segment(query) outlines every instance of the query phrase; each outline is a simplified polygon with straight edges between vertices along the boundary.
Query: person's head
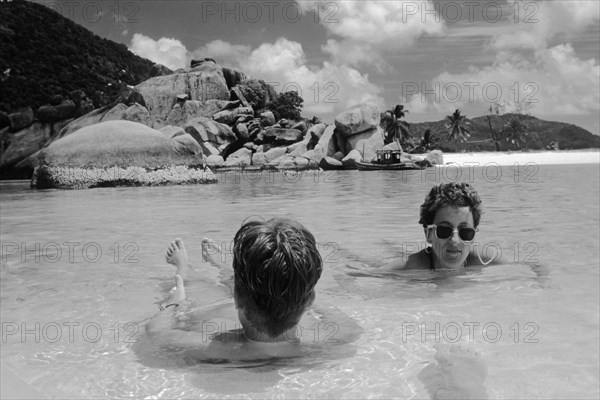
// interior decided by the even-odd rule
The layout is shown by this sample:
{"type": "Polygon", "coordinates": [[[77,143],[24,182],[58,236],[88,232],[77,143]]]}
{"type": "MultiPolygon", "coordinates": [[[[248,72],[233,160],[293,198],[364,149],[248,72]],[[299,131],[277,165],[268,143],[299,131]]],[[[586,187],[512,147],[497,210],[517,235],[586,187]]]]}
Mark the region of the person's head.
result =
{"type": "Polygon", "coordinates": [[[474,230],[478,227],[482,211],[481,206],[481,199],[473,187],[467,183],[443,183],[432,188],[421,206],[419,223],[423,225],[427,242],[431,244],[436,267],[456,268],[463,265],[469,253],[471,243],[474,239],[474,230]]]}
{"type": "Polygon", "coordinates": [[[304,311],[315,300],[314,288],[321,275],[322,269],[322,261],[314,236],[301,224],[293,220],[282,218],[275,218],[268,221],[253,221],[245,223],[235,235],[233,260],[234,276],[234,295],[242,324],[250,323],[258,330],[266,333],[271,337],[278,336],[298,323],[304,311]]]}

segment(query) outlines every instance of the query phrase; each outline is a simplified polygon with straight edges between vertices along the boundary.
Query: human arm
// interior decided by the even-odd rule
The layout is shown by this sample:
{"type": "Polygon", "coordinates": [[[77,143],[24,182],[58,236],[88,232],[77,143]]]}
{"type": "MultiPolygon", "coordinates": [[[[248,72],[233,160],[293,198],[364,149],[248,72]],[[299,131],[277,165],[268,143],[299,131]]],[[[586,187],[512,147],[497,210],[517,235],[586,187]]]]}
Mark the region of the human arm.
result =
{"type": "MultiPolygon", "coordinates": [[[[546,285],[550,279],[549,277],[550,273],[547,265],[541,264],[536,260],[533,262],[522,261],[515,259],[511,261],[510,259],[503,255],[502,249],[498,245],[489,247],[492,251],[491,257],[488,250],[484,252],[487,254],[482,254],[482,251],[477,248],[473,249],[469,255],[468,264],[471,265],[479,265],[483,266],[494,265],[504,265],[514,263],[525,265],[536,275],[536,279],[542,287],[546,285]]],[[[508,252],[504,252],[505,255],[508,252]]]]}
{"type": "Polygon", "coordinates": [[[403,255],[402,257],[380,267],[381,272],[382,271],[409,270],[418,269],[430,269],[430,259],[428,254],[425,249],[423,249],[415,253],[408,255],[407,257],[403,255]]]}
{"type": "Polygon", "coordinates": [[[384,271],[390,271],[403,269],[406,265],[406,261],[404,258],[400,258],[394,260],[379,267],[379,270],[384,271]]]}
{"type": "Polygon", "coordinates": [[[160,305],[160,312],[155,315],[146,325],[146,333],[153,342],[163,347],[176,348],[194,348],[194,350],[201,350],[207,348],[207,343],[203,340],[204,336],[194,331],[189,331],[181,329],[185,324],[185,316],[184,311],[188,303],[187,304],[183,279],[180,274],[175,274],[175,281],[176,286],[170,291],[167,300],[160,305]]]}

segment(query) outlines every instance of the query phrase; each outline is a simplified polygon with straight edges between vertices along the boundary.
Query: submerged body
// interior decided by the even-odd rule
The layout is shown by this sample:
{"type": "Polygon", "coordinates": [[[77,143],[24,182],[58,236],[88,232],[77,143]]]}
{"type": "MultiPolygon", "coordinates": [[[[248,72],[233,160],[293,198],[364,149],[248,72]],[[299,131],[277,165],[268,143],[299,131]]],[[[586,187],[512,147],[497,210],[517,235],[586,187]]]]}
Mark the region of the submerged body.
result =
{"type": "MultiPolygon", "coordinates": [[[[483,248],[487,248],[493,252],[491,256],[482,250],[475,240],[482,212],[481,201],[476,191],[467,183],[450,183],[433,186],[420,208],[420,219],[418,223],[422,224],[427,244],[426,248],[407,257],[395,260],[381,267],[380,271],[409,270],[438,270],[456,272],[463,271],[470,267],[480,267],[491,265],[508,263],[501,255],[501,250],[497,250],[495,245],[489,247],[483,244],[483,248]]],[[[539,264],[528,265],[541,282],[545,281],[549,274],[547,267],[539,264]]]]}
{"type": "Polygon", "coordinates": [[[307,311],[298,324],[294,333],[271,340],[255,341],[249,338],[237,317],[237,312],[233,300],[229,302],[208,307],[195,307],[190,304],[172,313],[166,310],[157,315],[147,326],[147,333],[153,342],[165,348],[184,352],[188,356],[198,361],[214,362],[237,361],[253,361],[274,358],[291,358],[307,356],[317,350],[324,350],[355,341],[363,331],[352,319],[334,307],[321,308],[313,307],[307,311]]]}
{"type": "Polygon", "coordinates": [[[481,201],[476,191],[468,183],[450,183],[435,186],[431,189],[420,209],[420,218],[419,222],[423,227],[426,240],[428,246],[424,249],[409,256],[407,260],[396,260],[383,267],[388,270],[401,269],[435,269],[459,270],[468,266],[488,264],[501,261],[496,255],[484,261],[473,246],[481,215],[481,201]]]}
{"type": "MultiPolygon", "coordinates": [[[[258,260],[251,247],[265,247],[268,240],[258,236],[262,242],[239,252],[249,252],[251,263],[247,265],[238,261],[244,254],[236,254],[239,258],[234,258],[234,271],[218,261],[221,257],[212,257],[207,249],[220,251],[217,245],[206,238],[203,242],[203,254],[212,264],[220,269],[222,287],[232,298],[213,305],[197,305],[187,300],[184,283],[190,276],[190,267],[186,249],[180,239],[173,241],[167,251],[167,262],[177,267],[175,278],[176,286],[170,291],[168,300],[161,306],[161,311],[146,326],[146,331],[152,342],[162,347],[186,351],[186,355],[199,360],[220,360],[224,361],[298,357],[320,348],[327,348],[355,341],[363,331],[357,323],[335,307],[318,307],[313,304],[315,296],[313,288],[320,274],[320,256],[313,252],[315,258],[307,262],[305,274],[285,284],[288,275],[277,278],[268,278],[270,273],[281,273],[275,268],[268,269],[271,258],[279,256],[270,246],[267,260],[258,260]],[[242,284],[255,291],[267,290],[267,300],[275,304],[275,309],[285,302],[284,296],[308,282],[313,262],[318,264],[314,281],[299,292],[304,303],[300,304],[291,303],[291,312],[298,316],[291,318],[286,314],[275,320],[267,321],[268,315],[260,309],[248,295],[240,294],[242,284]],[[259,287],[270,280],[276,285],[284,284],[282,298],[275,294],[280,288],[276,286],[259,287]],[[258,269],[258,280],[252,281],[252,268],[258,269]],[[247,281],[239,283],[241,278],[247,281]]],[[[297,226],[272,223],[278,247],[283,241],[285,251],[291,249],[298,254],[302,253],[297,245],[302,242],[285,236],[292,236],[297,226]]],[[[201,298],[203,290],[213,289],[216,282],[197,277],[192,288],[201,298]]],[[[281,263],[292,265],[296,270],[304,267],[287,258],[281,263]]],[[[238,232],[235,239],[241,243],[248,239],[238,232]]],[[[313,241],[309,241],[310,251],[317,251],[313,241]]],[[[265,299],[255,295],[259,302],[265,299]]]]}
{"type": "MultiPolygon", "coordinates": [[[[347,344],[357,340],[364,330],[352,319],[335,307],[318,307],[311,304],[294,327],[275,337],[269,337],[253,330],[233,299],[205,306],[200,306],[186,300],[186,291],[183,278],[189,276],[189,264],[183,242],[176,240],[170,244],[167,254],[167,261],[177,267],[176,286],[170,291],[168,300],[160,306],[162,310],[146,325],[146,332],[152,343],[171,351],[178,357],[205,363],[256,362],[304,358],[308,359],[325,354],[330,358],[342,358],[354,356],[355,348],[347,344]]],[[[460,346],[453,346],[448,349],[439,348],[435,359],[418,375],[427,392],[434,398],[487,398],[484,383],[488,370],[479,354],[460,346]]],[[[212,286],[209,280],[198,279],[192,289],[201,295],[202,291],[212,286]]],[[[225,290],[231,286],[232,279],[226,277],[222,281],[225,290]]],[[[211,258],[213,264],[218,265],[215,259],[211,258]]]]}

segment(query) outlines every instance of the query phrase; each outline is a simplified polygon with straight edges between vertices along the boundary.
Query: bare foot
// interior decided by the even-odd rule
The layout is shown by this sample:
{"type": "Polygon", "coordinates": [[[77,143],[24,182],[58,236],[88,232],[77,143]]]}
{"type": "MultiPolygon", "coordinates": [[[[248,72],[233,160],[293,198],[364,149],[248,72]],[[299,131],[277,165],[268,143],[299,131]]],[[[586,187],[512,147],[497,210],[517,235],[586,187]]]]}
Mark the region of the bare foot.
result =
{"type": "Polygon", "coordinates": [[[226,263],[226,255],[218,243],[208,238],[202,238],[202,253],[203,261],[208,262],[214,267],[218,268],[219,274],[219,282],[228,288],[233,295],[233,270],[231,265],[226,263]]]}
{"type": "Polygon", "coordinates": [[[462,346],[457,345],[452,345],[447,351],[438,347],[436,357],[437,364],[430,364],[419,374],[419,378],[423,381],[431,397],[437,399],[487,399],[487,394],[484,386],[484,382],[487,376],[487,368],[485,364],[478,353],[462,346]]]}
{"type": "Polygon", "coordinates": [[[186,278],[188,267],[189,269],[189,260],[188,255],[183,242],[181,238],[177,238],[170,243],[167,249],[166,256],[166,262],[177,267],[177,273],[184,279],[186,278]]]}

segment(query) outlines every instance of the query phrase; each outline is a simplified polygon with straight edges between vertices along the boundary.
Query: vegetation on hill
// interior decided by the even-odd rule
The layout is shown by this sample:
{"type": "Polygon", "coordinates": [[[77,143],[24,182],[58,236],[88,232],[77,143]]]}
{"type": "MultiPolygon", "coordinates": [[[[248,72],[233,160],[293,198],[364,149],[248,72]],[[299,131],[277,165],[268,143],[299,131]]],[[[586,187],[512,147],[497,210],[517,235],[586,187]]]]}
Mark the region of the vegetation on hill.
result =
{"type": "Polygon", "coordinates": [[[387,110],[381,114],[380,120],[380,124],[384,131],[384,143],[386,144],[398,141],[401,143],[405,143],[411,139],[410,132],[410,124],[401,119],[405,117],[408,110],[404,109],[404,105],[396,105],[394,109],[387,110]]]}
{"type": "Polygon", "coordinates": [[[560,150],[573,149],[600,148],[600,136],[595,135],[584,129],[573,124],[542,120],[530,115],[510,114],[490,115],[461,120],[464,125],[468,126],[470,136],[464,141],[455,141],[453,137],[449,137],[449,119],[433,122],[411,123],[411,139],[416,148],[426,135],[428,140],[435,140],[435,147],[445,152],[478,151],[509,151],[551,149],[555,143],[560,150]],[[425,135],[428,129],[429,133],[425,135]]]}
{"type": "Polygon", "coordinates": [[[447,116],[448,122],[445,127],[448,131],[447,140],[457,142],[467,142],[470,136],[470,132],[466,125],[469,125],[468,119],[466,115],[462,115],[460,110],[456,109],[452,115],[447,116]]]}
{"type": "Polygon", "coordinates": [[[151,77],[154,63],[133,54],[123,45],[100,37],[45,6],[20,0],[0,3],[0,111],[11,112],[30,105],[35,111],[40,106],[48,103],[54,95],[61,95],[67,98],[70,91],[81,89],[93,101],[96,108],[114,101],[125,85],[135,85],[151,77]]]}
{"type": "Polygon", "coordinates": [[[248,79],[238,84],[238,87],[245,98],[248,101],[255,111],[260,111],[264,109],[267,101],[267,95],[265,87],[266,83],[257,79],[248,79]]]}
{"type": "Polygon", "coordinates": [[[299,95],[296,91],[281,92],[274,100],[267,105],[267,108],[272,111],[277,121],[282,118],[296,120],[296,121],[301,119],[301,112],[304,100],[299,95]]]}

